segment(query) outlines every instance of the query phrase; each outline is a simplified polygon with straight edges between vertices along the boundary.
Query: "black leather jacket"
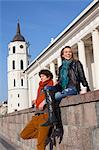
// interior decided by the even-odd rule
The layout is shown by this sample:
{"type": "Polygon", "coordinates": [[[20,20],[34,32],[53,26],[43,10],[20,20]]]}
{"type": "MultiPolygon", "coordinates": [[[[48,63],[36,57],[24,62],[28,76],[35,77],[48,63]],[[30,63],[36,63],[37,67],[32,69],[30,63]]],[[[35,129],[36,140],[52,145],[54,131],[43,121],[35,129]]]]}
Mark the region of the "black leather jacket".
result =
{"type": "MultiPolygon", "coordinates": [[[[70,65],[69,68],[69,74],[68,72],[69,80],[68,87],[73,86],[75,86],[77,89],[78,93],[79,93],[81,89],[80,84],[81,82],[83,86],[86,87],[87,87],[87,91],[90,91],[87,80],[86,79],[84,72],[83,67],[80,61],[78,60],[73,60],[70,65]]],[[[60,80],[60,71],[62,67],[62,64],[59,68],[59,75],[58,80],[60,80]]]]}

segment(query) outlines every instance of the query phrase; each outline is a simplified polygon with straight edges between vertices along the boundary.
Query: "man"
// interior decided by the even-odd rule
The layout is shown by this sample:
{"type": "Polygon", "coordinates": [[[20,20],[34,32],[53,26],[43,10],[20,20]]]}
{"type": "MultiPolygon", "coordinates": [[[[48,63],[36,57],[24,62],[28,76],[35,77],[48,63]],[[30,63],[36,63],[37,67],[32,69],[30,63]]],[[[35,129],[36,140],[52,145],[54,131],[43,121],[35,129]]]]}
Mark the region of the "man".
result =
{"type": "Polygon", "coordinates": [[[36,109],[35,116],[32,117],[32,119],[21,132],[20,135],[21,138],[26,139],[30,139],[37,138],[37,150],[45,150],[45,143],[49,132],[50,126],[46,126],[46,127],[40,125],[43,124],[48,120],[48,108],[46,106],[46,100],[45,100],[46,98],[44,90],[44,87],[48,86],[52,86],[53,84],[53,76],[51,72],[48,70],[44,69],[40,71],[39,74],[41,81],[39,83],[39,87],[37,92],[37,96],[36,100],[33,100],[33,104],[35,105],[36,109]]]}

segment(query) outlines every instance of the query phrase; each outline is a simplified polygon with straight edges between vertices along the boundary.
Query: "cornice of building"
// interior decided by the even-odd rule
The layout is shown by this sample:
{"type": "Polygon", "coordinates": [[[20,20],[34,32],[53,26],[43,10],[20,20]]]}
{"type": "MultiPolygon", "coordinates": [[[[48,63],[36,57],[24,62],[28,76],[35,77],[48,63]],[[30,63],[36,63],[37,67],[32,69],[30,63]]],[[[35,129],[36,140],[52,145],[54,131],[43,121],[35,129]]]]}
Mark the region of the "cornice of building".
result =
{"type": "Polygon", "coordinates": [[[92,2],[79,14],[80,15],[76,17],[63,31],[49,44],[36,58],[32,61],[28,67],[24,72],[24,73],[28,71],[32,66],[34,63],[35,65],[35,61],[36,62],[41,58],[44,53],[48,51],[48,49],[52,47],[65,33],[66,35],[66,31],[67,32],[81,19],[96,5],[97,5],[98,2],[99,4],[99,0],[96,0],[92,2]]]}

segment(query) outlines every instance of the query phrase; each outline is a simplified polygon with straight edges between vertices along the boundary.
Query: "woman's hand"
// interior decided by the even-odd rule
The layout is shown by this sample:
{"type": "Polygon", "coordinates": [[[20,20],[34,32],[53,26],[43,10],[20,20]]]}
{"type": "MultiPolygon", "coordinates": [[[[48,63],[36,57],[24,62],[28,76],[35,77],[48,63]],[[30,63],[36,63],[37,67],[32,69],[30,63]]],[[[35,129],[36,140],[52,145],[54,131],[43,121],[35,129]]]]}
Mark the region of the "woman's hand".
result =
{"type": "Polygon", "coordinates": [[[83,87],[80,92],[80,94],[83,94],[87,92],[87,87],[83,87]]]}

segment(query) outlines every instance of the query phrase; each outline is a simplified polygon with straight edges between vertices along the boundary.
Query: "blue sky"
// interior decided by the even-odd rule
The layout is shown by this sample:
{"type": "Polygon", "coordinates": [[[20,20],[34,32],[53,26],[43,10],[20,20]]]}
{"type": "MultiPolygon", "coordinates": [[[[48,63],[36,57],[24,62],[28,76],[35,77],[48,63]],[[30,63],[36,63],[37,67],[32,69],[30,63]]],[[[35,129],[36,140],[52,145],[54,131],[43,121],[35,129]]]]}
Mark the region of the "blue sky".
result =
{"type": "Polygon", "coordinates": [[[51,38],[53,38],[57,37],[59,33],[60,33],[65,29],[67,25],[71,23],[73,19],[79,15],[81,11],[89,5],[93,0],[19,0],[15,1],[11,0],[0,0],[0,101],[7,99],[7,65],[8,47],[7,49],[8,44],[13,38],[16,33],[16,30],[18,19],[20,20],[21,33],[30,44],[30,52],[32,61],[45,47],[47,47],[50,42],[51,38]]]}

